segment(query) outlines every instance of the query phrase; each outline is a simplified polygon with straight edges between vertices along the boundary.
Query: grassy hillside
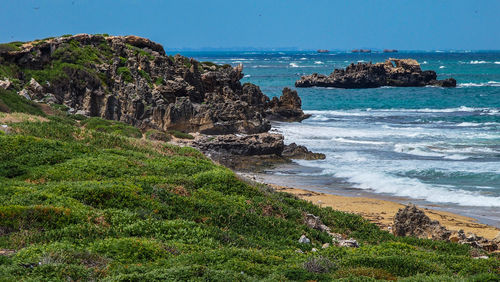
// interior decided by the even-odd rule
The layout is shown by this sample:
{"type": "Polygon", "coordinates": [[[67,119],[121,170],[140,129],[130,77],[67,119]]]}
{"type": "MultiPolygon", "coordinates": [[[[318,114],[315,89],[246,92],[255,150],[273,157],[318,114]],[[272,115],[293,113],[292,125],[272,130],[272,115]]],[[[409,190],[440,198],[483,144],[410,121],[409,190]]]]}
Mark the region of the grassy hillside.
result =
{"type": "Polygon", "coordinates": [[[124,124],[67,115],[53,107],[53,115],[43,114],[36,105],[14,97],[15,93],[0,91],[0,99],[12,112],[20,111],[28,114],[0,113],[0,124],[8,124],[10,134],[0,133],[0,250],[14,250],[13,254],[0,256],[0,281],[39,280],[62,281],[72,280],[139,281],[172,280],[252,281],[321,280],[339,279],[368,281],[372,279],[399,279],[403,281],[453,281],[457,280],[494,281],[500,277],[498,256],[487,259],[474,259],[471,255],[475,251],[463,245],[410,238],[396,238],[358,216],[318,207],[285,193],[276,193],[264,186],[245,183],[229,170],[216,165],[194,149],[176,147],[163,142],[146,140],[133,128],[124,124]],[[305,213],[317,214],[333,231],[355,238],[361,243],[361,248],[321,247],[323,243],[332,242],[327,234],[309,228],[303,223],[305,213]],[[298,239],[304,233],[313,244],[299,244],[298,239]]]}

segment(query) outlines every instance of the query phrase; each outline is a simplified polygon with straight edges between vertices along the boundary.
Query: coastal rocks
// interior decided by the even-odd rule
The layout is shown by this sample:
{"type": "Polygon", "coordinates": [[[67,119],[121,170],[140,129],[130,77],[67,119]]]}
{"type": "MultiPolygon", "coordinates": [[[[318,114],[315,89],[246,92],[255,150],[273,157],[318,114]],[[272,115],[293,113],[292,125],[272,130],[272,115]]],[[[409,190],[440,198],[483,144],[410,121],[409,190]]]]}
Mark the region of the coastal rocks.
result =
{"type": "MultiPolygon", "coordinates": [[[[343,247],[352,247],[356,248],[360,246],[357,241],[352,238],[346,240],[341,234],[331,232],[331,229],[323,223],[319,217],[312,214],[306,214],[304,220],[306,225],[310,228],[325,232],[332,237],[332,243],[334,243],[338,246],[343,247]]],[[[327,248],[331,244],[327,243],[321,248],[327,248]]]]}
{"type": "Polygon", "coordinates": [[[315,73],[311,75],[303,76],[295,82],[295,87],[325,87],[348,88],[373,88],[385,86],[406,87],[420,87],[430,85],[442,87],[456,87],[456,80],[452,78],[444,80],[437,80],[437,76],[435,72],[430,70],[422,71],[418,62],[413,59],[397,59],[391,58],[381,63],[364,63],[352,64],[343,69],[336,69],[328,76],[315,73]]]}
{"type": "Polygon", "coordinates": [[[279,98],[275,97],[270,101],[269,105],[269,109],[266,114],[267,118],[272,120],[285,121],[289,122],[294,121],[301,121],[311,116],[304,113],[301,107],[301,100],[296,91],[286,87],[282,90],[282,94],[279,98]]]}
{"type": "Polygon", "coordinates": [[[10,80],[8,79],[4,79],[6,80],[0,80],[0,88],[4,89],[4,90],[8,89],[11,85],[12,84],[10,80]]]}
{"type": "Polygon", "coordinates": [[[288,145],[285,145],[284,149],[282,153],[283,156],[292,159],[299,159],[310,160],[325,159],[326,157],[324,154],[320,153],[314,153],[308,150],[305,146],[299,145],[298,146],[296,143],[292,143],[288,145]]]}
{"type": "Polygon", "coordinates": [[[20,46],[18,51],[0,52],[0,60],[23,70],[30,70],[30,75],[20,73],[11,79],[20,79],[20,85],[29,85],[18,93],[32,100],[43,101],[48,92],[53,95],[49,97],[51,102],[57,101],[76,111],[83,111],[92,116],[121,121],[145,129],[194,131],[209,134],[232,134],[237,133],[252,134],[266,132],[271,128],[270,123],[265,117],[270,106],[268,97],[264,95],[258,87],[252,84],[241,85],[240,80],[243,76],[241,65],[235,67],[203,63],[179,55],[167,57],[161,45],[148,39],[135,36],[109,36],[81,34],[72,36],[61,37],[26,43],[20,46]],[[86,53],[91,53],[93,60],[89,60],[77,48],[86,48],[86,53]],[[43,70],[51,75],[38,75],[43,70]],[[60,68],[53,68],[53,64],[61,64],[60,68]]]}
{"type": "Polygon", "coordinates": [[[410,206],[407,206],[403,209],[399,209],[394,218],[393,233],[397,236],[412,236],[420,238],[445,240],[448,239],[451,234],[447,229],[440,225],[438,221],[433,221],[421,210],[414,205],[410,206]]]}
{"type": "Polygon", "coordinates": [[[254,170],[261,167],[268,167],[277,164],[286,162],[287,160],[281,156],[284,147],[283,136],[279,134],[261,133],[259,134],[245,135],[239,134],[217,135],[203,135],[197,138],[191,145],[201,151],[213,160],[227,167],[241,171],[254,170]]]}
{"type": "Polygon", "coordinates": [[[324,225],[322,221],[320,220],[319,216],[316,216],[312,214],[306,214],[305,218],[305,222],[308,227],[311,228],[319,230],[323,232],[327,232],[327,233],[331,232],[330,228],[328,226],[324,225]]]}
{"type": "Polygon", "coordinates": [[[298,242],[302,244],[310,244],[310,242],[311,242],[309,238],[308,238],[304,235],[303,235],[299,238],[298,242]]]}
{"type": "Polygon", "coordinates": [[[467,244],[473,247],[485,250],[490,252],[498,250],[499,246],[495,239],[491,241],[471,233],[466,234],[462,229],[457,232],[448,230],[437,221],[433,221],[421,210],[412,205],[399,210],[394,218],[393,231],[394,235],[399,236],[412,236],[420,238],[439,240],[444,240],[463,244],[467,244]]]}
{"type": "Polygon", "coordinates": [[[272,155],[281,156],[284,147],[283,140],[283,136],[278,134],[260,133],[261,134],[245,135],[228,135],[206,136],[203,138],[194,142],[193,146],[204,152],[211,152],[224,153],[232,155],[252,156],[255,155],[272,155]]]}

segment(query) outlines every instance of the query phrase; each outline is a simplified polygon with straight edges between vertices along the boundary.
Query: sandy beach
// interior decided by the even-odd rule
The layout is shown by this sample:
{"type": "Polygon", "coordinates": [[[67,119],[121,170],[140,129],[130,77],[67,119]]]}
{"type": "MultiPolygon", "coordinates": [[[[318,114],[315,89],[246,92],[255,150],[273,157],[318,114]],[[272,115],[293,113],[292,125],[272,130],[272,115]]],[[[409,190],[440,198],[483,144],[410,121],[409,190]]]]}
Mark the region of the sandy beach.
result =
{"type": "MultiPolygon", "coordinates": [[[[324,207],[331,207],[337,210],[357,214],[378,225],[383,229],[388,230],[392,223],[394,216],[400,208],[404,208],[404,205],[399,203],[385,200],[363,197],[352,197],[329,194],[282,186],[270,184],[277,191],[293,194],[303,199],[324,207]]],[[[500,229],[488,225],[477,223],[476,219],[448,212],[435,210],[426,208],[422,208],[432,220],[437,220],[448,229],[457,231],[463,229],[466,233],[471,232],[475,234],[491,240],[500,232],[500,229]]]]}

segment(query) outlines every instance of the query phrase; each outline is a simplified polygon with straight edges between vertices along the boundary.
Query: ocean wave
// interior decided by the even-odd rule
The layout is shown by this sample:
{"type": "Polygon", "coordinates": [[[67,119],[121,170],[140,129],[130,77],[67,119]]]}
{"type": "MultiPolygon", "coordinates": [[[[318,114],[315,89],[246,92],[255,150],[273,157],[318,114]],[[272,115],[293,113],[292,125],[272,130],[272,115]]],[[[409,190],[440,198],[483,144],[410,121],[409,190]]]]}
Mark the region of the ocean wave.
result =
{"type": "Polygon", "coordinates": [[[289,66],[294,68],[298,68],[299,66],[295,63],[289,63],[289,66]]]}
{"type": "Polygon", "coordinates": [[[370,116],[380,114],[403,113],[442,113],[465,112],[476,112],[498,114],[499,110],[498,109],[474,107],[460,106],[461,107],[449,108],[433,109],[429,108],[413,109],[400,108],[382,109],[363,109],[341,110],[310,110],[304,112],[314,115],[346,116],[370,116]]]}
{"type": "Polygon", "coordinates": [[[444,66],[439,66],[439,69],[443,69],[447,67],[444,66]]]}
{"type": "Polygon", "coordinates": [[[428,62],[426,61],[421,62],[423,63],[419,63],[422,65],[428,64],[428,62]]]}
{"type": "Polygon", "coordinates": [[[485,83],[471,83],[473,82],[467,83],[462,83],[458,84],[458,87],[489,87],[487,86],[494,87],[500,87],[500,82],[494,81],[489,81],[485,83]]]}
{"type": "Polygon", "coordinates": [[[500,61],[495,61],[494,64],[500,64],[500,61]]]}
{"type": "Polygon", "coordinates": [[[470,64],[485,64],[490,63],[490,62],[482,60],[473,60],[468,63],[470,64]]]}
{"type": "Polygon", "coordinates": [[[486,196],[477,192],[473,192],[460,189],[453,189],[449,186],[445,185],[427,184],[422,182],[415,178],[394,176],[383,172],[365,171],[357,169],[352,170],[338,171],[334,172],[335,176],[345,178],[350,182],[354,183],[355,188],[370,190],[380,193],[386,193],[404,197],[408,197],[416,199],[422,199],[430,202],[441,203],[451,203],[463,206],[500,207],[500,197],[486,196]]]}
{"type": "Polygon", "coordinates": [[[325,64],[321,61],[315,61],[314,64],[325,64]]]}
{"type": "Polygon", "coordinates": [[[375,141],[361,140],[356,140],[348,139],[340,137],[336,137],[336,138],[331,139],[338,142],[349,143],[359,144],[376,145],[383,145],[388,143],[386,142],[375,141]]]}
{"type": "Polygon", "coordinates": [[[248,74],[247,74],[243,76],[245,77],[243,78],[248,78],[252,76],[248,74]]]}

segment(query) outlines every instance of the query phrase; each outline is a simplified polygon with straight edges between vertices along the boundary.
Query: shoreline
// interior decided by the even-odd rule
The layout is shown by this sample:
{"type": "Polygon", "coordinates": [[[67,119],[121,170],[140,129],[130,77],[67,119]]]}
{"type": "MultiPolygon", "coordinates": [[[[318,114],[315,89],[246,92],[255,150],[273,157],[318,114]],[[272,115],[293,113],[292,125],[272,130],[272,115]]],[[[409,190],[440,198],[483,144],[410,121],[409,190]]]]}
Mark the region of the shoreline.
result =
{"type": "MultiPolygon", "coordinates": [[[[398,202],[389,200],[363,196],[362,197],[338,195],[337,194],[320,192],[304,189],[268,183],[255,179],[256,174],[236,172],[238,175],[247,179],[268,185],[278,192],[283,192],[295,195],[300,198],[306,200],[322,207],[331,207],[336,210],[350,213],[357,214],[377,225],[384,230],[390,231],[394,216],[400,208],[404,208],[406,206],[398,202]]],[[[426,215],[433,220],[437,220],[440,224],[453,231],[457,231],[461,229],[466,233],[470,232],[490,240],[494,238],[500,233],[500,228],[481,223],[476,219],[450,212],[425,207],[418,205],[416,206],[425,211],[426,215]]]]}

